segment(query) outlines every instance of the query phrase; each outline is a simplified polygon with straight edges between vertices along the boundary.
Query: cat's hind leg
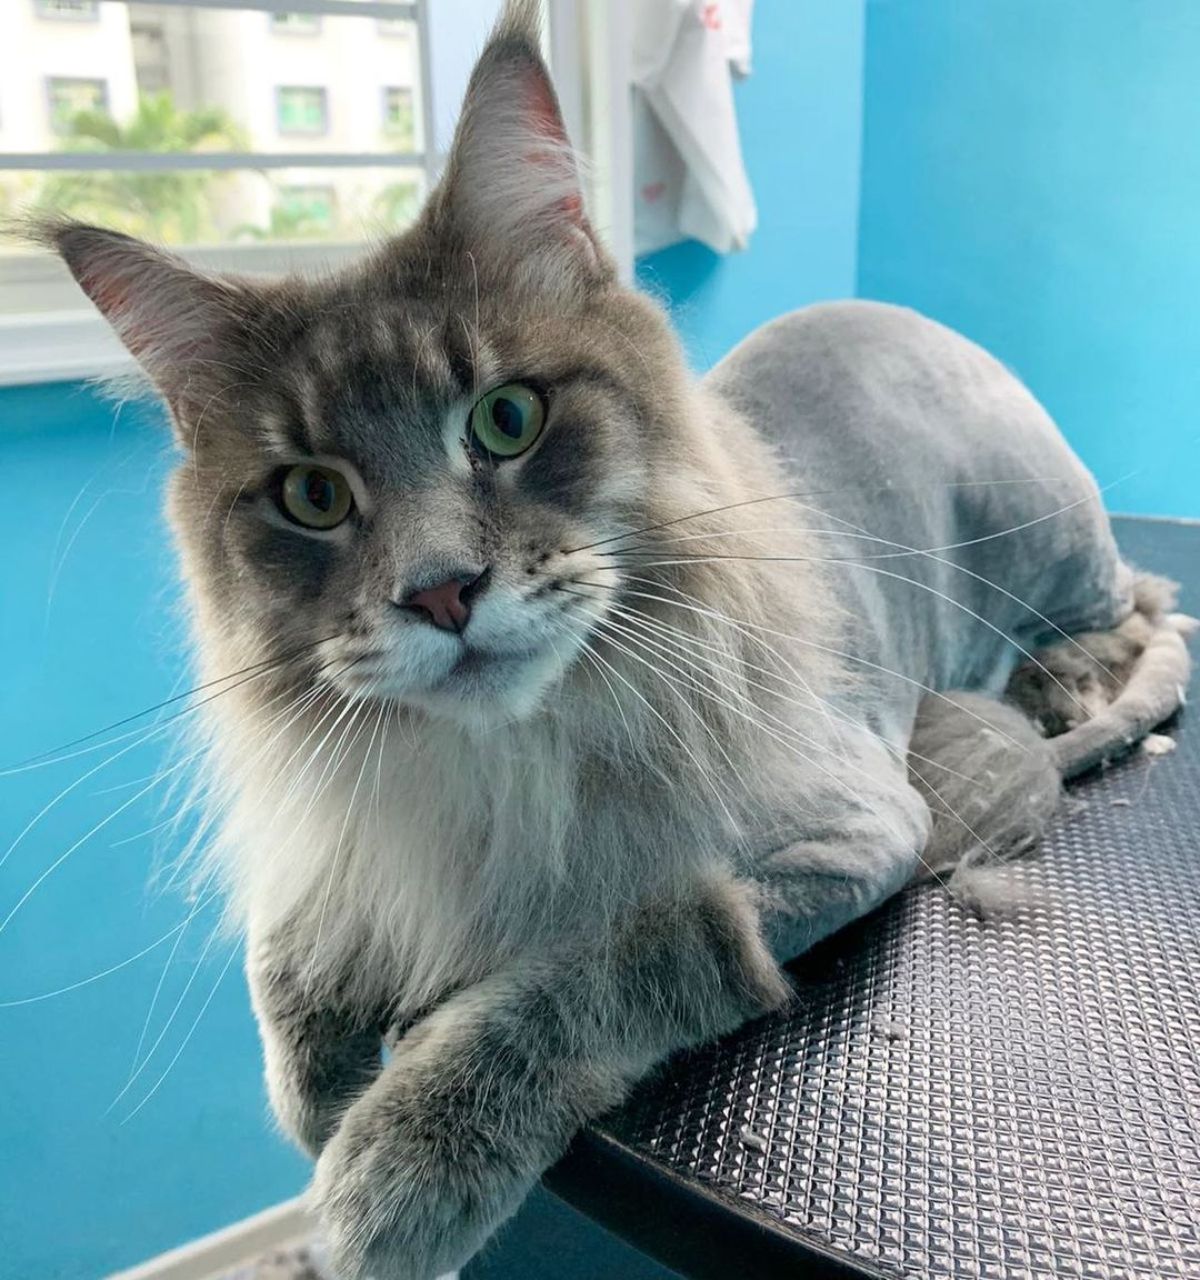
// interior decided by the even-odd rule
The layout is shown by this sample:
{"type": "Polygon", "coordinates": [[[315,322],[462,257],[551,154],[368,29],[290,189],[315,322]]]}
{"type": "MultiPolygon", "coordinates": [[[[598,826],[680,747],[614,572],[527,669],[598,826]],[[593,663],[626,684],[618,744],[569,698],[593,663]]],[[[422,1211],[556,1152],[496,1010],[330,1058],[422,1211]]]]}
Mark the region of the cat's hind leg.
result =
{"type": "Polygon", "coordinates": [[[959,691],[927,696],[920,703],[911,739],[908,763],[910,782],[926,801],[933,819],[919,878],[940,877],[959,900],[981,912],[994,905],[1008,886],[997,870],[1035,845],[1059,804],[1062,780],[1053,750],[1032,722],[1016,707],[978,693],[959,691]]]}

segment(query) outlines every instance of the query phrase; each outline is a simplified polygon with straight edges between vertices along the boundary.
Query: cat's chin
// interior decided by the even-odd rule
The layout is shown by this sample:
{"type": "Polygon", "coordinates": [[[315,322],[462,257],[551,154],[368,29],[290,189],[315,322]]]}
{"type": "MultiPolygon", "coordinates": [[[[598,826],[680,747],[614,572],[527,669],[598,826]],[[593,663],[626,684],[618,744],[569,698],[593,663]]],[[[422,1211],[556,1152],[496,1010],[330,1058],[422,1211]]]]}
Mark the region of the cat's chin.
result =
{"type": "Polygon", "coordinates": [[[484,732],[515,720],[525,720],[538,713],[566,670],[561,656],[553,650],[543,649],[538,651],[496,654],[467,650],[443,678],[430,687],[395,695],[397,700],[419,708],[435,718],[450,721],[471,731],[484,732]]]}

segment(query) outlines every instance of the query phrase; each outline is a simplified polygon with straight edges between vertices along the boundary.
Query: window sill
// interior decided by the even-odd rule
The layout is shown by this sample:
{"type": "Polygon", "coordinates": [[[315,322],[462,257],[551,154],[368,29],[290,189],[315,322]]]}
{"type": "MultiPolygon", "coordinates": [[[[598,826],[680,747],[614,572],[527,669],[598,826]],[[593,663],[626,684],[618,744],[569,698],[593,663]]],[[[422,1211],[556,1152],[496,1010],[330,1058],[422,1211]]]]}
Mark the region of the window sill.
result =
{"type": "Polygon", "coordinates": [[[133,368],[133,361],[102,317],[97,312],[82,309],[0,317],[0,387],[106,377],[124,374],[133,368]]]}
{"type": "MultiPolygon", "coordinates": [[[[132,371],[134,363],[104,319],[94,310],[57,257],[41,251],[0,253],[0,387],[118,376],[132,371]]],[[[203,247],[178,251],[199,270],[230,271],[248,275],[315,272],[362,257],[364,244],[304,242],[203,247]]]]}

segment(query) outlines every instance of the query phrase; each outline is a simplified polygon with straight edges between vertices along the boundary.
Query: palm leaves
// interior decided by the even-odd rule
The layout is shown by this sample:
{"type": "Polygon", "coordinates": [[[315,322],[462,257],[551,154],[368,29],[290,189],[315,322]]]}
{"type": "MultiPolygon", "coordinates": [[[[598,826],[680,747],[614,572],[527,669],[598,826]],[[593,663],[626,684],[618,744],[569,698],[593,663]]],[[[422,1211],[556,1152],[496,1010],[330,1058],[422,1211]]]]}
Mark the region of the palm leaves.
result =
{"type": "MultiPolygon", "coordinates": [[[[98,221],[131,234],[173,243],[192,243],[212,236],[223,175],[194,170],[153,172],[102,170],[53,175],[45,181],[38,204],[89,221],[98,221]]],[[[119,152],[186,153],[247,150],[244,132],[222,109],[210,106],[188,111],[177,107],[169,91],[140,97],[136,112],[127,123],[119,123],[105,110],[88,110],[75,113],[66,123],[64,149],[92,153],[119,152]]]]}

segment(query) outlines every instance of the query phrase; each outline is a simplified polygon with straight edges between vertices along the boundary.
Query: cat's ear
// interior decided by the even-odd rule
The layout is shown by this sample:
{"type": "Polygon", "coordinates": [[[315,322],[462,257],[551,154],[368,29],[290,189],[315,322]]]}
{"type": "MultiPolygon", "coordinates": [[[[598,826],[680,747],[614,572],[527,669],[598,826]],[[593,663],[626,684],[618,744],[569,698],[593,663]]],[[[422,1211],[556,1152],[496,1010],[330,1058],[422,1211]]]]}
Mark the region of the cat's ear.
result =
{"type": "Polygon", "coordinates": [[[44,221],[36,230],[37,238],[61,256],[77,282],[113,327],[119,338],[178,416],[192,398],[211,393],[208,387],[223,355],[238,348],[237,336],[250,302],[245,285],[200,274],[179,258],[123,234],[68,220],[44,221]]]}
{"type": "Polygon", "coordinates": [[[536,0],[509,0],[472,74],[438,197],[441,210],[472,242],[493,248],[519,262],[565,267],[592,275],[608,276],[613,270],[586,217],[579,164],[568,138],[559,105],[540,47],[540,3],[536,0]]]}

